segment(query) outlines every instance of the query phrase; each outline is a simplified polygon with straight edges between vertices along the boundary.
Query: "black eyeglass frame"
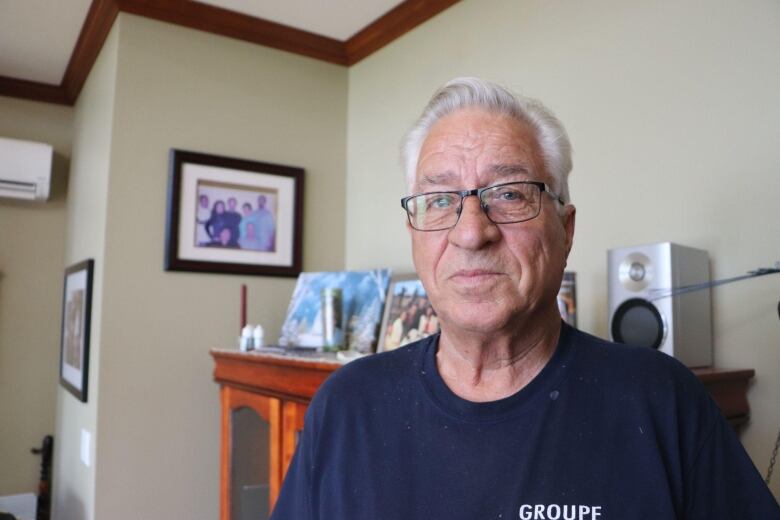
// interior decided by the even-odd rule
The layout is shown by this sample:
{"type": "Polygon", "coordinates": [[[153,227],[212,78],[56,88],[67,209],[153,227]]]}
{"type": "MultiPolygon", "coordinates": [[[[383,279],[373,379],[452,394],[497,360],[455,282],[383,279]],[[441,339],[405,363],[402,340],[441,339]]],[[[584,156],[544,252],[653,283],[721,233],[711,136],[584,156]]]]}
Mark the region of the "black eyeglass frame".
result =
{"type": "Polygon", "coordinates": [[[480,206],[488,219],[495,224],[507,224],[523,222],[536,218],[541,213],[541,202],[536,213],[537,214],[521,220],[501,221],[496,221],[489,215],[489,207],[482,199],[482,194],[486,191],[507,186],[522,184],[535,186],[539,189],[540,193],[546,193],[562,205],[566,205],[563,199],[556,193],[549,189],[546,183],[538,181],[514,181],[485,187],[468,190],[463,190],[441,191],[415,194],[404,197],[400,200],[402,208],[405,210],[409,222],[412,228],[418,231],[427,232],[440,231],[453,228],[456,226],[462,213],[463,202],[467,196],[477,196],[480,201],[480,206]],[[460,196],[460,202],[456,210],[457,217],[453,225],[445,227],[433,229],[420,229],[414,226],[412,219],[412,215],[408,207],[408,203],[410,200],[423,195],[435,195],[437,194],[455,194],[460,196]]]}

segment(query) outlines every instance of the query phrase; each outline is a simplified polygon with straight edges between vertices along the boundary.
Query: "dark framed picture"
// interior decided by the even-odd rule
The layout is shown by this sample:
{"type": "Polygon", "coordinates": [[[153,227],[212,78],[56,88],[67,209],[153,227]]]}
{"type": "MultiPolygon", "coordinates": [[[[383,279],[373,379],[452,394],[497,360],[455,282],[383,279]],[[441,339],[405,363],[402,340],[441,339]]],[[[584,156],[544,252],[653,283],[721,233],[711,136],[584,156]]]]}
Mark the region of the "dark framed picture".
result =
{"type": "Polygon", "coordinates": [[[439,322],[421,282],[415,275],[400,275],[392,278],[387,295],[377,351],[388,351],[438,332],[439,328],[439,322]]]}
{"type": "Polygon", "coordinates": [[[94,262],[91,258],[67,268],[65,272],[63,300],[60,369],[60,382],[65,388],[82,402],[87,402],[90,336],[91,306],[94,262]]]}
{"type": "Polygon", "coordinates": [[[303,169],[294,167],[171,149],[170,162],[165,254],[165,269],[171,271],[187,271],[278,276],[299,276],[302,265],[303,169]]]}

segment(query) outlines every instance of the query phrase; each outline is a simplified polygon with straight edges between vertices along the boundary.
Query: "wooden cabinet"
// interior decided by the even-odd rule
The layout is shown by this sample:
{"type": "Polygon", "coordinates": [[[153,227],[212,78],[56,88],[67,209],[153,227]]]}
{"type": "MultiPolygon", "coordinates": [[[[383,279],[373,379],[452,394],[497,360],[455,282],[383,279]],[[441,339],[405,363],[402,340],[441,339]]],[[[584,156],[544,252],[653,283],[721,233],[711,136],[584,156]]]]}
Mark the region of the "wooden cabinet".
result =
{"type": "MultiPolygon", "coordinates": [[[[220,520],[241,520],[245,517],[256,519],[267,518],[278,496],[283,478],[293,456],[308,404],[319,386],[341,364],[325,359],[307,359],[223,350],[211,350],[215,363],[214,378],[221,386],[221,439],[220,520]],[[239,487],[247,476],[254,474],[255,480],[259,479],[258,472],[263,472],[261,483],[244,486],[249,494],[243,498],[239,487]],[[242,514],[239,500],[249,501],[242,514]],[[246,507],[259,509],[255,514],[246,514],[246,507]],[[239,463],[246,465],[248,460],[249,469],[238,471],[239,463]],[[253,415],[249,417],[243,416],[250,410],[253,415]]],[[[733,427],[737,429],[748,420],[749,410],[746,394],[749,382],[754,375],[754,370],[721,370],[709,368],[693,370],[696,375],[709,391],[733,427]]]]}
{"type": "Polygon", "coordinates": [[[281,435],[282,407],[281,400],[224,384],[221,389],[221,472],[220,476],[221,488],[220,518],[242,518],[249,513],[241,514],[242,500],[242,490],[250,497],[254,494],[256,499],[252,509],[254,515],[267,518],[273,505],[273,501],[278,494],[282,475],[281,452],[280,447],[282,443],[281,435]],[[255,459],[241,465],[232,463],[234,452],[255,459]],[[254,486],[254,493],[246,491],[254,486]]]}
{"type": "Polygon", "coordinates": [[[749,419],[749,406],[747,398],[747,392],[750,381],[755,376],[755,371],[751,369],[734,370],[710,368],[697,368],[692,371],[707,389],[734,430],[738,432],[749,419]]]}
{"type": "Polygon", "coordinates": [[[282,419],[281,470],[282,478],[287,471],[295,451],[299,435],[303,429],[304,418],[308,404],[295,401],[285,401],[282,412],[282,419]]]}
{"type": "Polygon", "coordinates": [[[319,386],[341,364],[323,359],[308,359],[240,352],[233,350],[211,350],[215,362],[214,379],[220,384],[221,404],[220,520],[266,519],[277,498],[283,478],[293,456],[308,404],[319,386]],[[258,442],[266,446],[257,446],[258,442]]]}

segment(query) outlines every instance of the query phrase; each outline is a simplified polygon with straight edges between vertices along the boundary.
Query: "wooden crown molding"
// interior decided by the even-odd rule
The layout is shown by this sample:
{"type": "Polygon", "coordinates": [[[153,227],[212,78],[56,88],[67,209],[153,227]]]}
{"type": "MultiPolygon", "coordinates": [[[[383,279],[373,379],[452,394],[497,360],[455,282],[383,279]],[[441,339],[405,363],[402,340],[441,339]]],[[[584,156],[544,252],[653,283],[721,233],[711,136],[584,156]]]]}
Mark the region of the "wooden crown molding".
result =
{"type": "Polygon", "coordinates": [[[351,37],[345,42],[346,58],[347,65],[352,65],[367,57],[442,11],[455,4],[461,0],[406,0],[382,16],[351,37]]]}
{"type": "Polygon", "coordinates": [[[71,106],[75,103],[100,52],[119,12],[119,8],[115,0],[93,0],[84,23],[60,86],[64,91],[66,98],[71,106]]]}
{"type": "Polygon", "coordinates": [[[183,0],[93,0],[60,86],[0,76],[0,95],[68,105],[74,105],[119,12],[125,12],[286,51],[335,64],[347,66],[353,65],[460,0],[406,0],[345,41],[338,40],[205,4],[183,0]]]}
{"type": "Polygon", "coordinates": [[[60,86],[43,83],[24,80],[2,76],[0,76],[0,95],[5,96],[44,102],[67,105],[72,105],[65,96],[65,92],[60,86]]]}
{"type": "Polygon", "coordinates": [[[346,65],[344,43],[334,39],[209,5],[185,0],[119,0],[120,10],[126,12],[175,24],[246,41],[290,52],[341,65],[346,65]]]}

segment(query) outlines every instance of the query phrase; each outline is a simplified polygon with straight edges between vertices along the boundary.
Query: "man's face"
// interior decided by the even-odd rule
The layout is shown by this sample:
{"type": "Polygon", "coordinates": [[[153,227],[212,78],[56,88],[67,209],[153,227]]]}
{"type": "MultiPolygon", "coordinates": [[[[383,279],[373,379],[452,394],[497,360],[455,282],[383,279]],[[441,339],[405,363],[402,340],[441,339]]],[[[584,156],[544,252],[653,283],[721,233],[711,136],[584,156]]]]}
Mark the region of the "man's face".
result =
{"type": "Polygon", "coordinates": [[[230,211],[235,212],[236,206],[237,208],[237,201],[236,199],[231,197],[231,198],[228,199],[228,206],[230,210],[230,211]]]}
{"type": "MultiPolygon", "coordinates": [[[[453,229],[431,232],[414,231],[410,226],[414,263],[442,325],[477,333],[487,333],[520,325],[524,319],[542,316],[556,306],[556,296],[572,241],[574,228],[574,206],[567,206],[562,218],[557,212],[558,202],[543,193],[541,213],[534,219],[519,223],[498,225],[491,223],[482,210],[477,197],[466,197],[459,221],[453,229]]],[[[421,149],[412,193],[473,189],[513,181],[529,180],[546,182],[553,190],[552,180],[545,171],[540,150],[531,129],[517,121],[479,109],[464,109],[441,119],[432,128],[421,149]]]]}

